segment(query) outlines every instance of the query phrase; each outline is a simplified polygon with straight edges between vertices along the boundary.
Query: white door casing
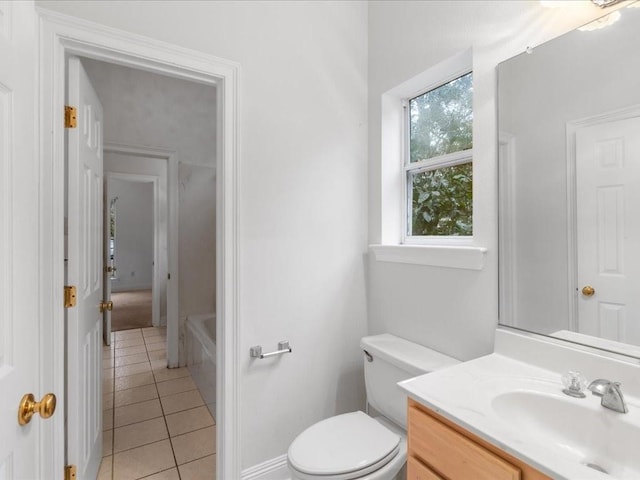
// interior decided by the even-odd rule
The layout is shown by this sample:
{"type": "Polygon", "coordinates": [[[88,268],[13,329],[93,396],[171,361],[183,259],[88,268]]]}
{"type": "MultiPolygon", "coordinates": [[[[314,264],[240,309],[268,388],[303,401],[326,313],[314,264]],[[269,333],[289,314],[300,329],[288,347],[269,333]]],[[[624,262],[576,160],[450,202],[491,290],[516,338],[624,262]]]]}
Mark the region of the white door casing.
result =
{"type": "MultiPolygon", "coordinates": [[[[17,419],[18,405],[24,393],[33,393],[38,401],[45,392],[41,391],[39,372],[39,304],[38,295],[39,273],[38,242],[39,229],[38,210],[38,170],[36,140],[35,101],[37,97],[35,80],[36,54],[36,16],[32,2],[0,1],[0,425],[0,480],[45,478],[47,474],[42,472],[40,462],[34,460],[43,455],[41,442],[44,422],[53,422],[34,416],[29,424],[20,427],[17,419]]],[[[63,415],[60,405],[55,415],[63,415]]]]}
{"type": "Polygon", "coordinates": [[[577,129],[575,136],[576,162],[576,220],[578,323],[578,332],[621,342],[640,345],[640,297],[637,293],[640,289],[640,252],[637,247],[640,237],[640,218],[633,213],[635,205],[640,205],[640,117],[610,121],[577,129]],[[595,289],[595,294],[587,296],[582,293],[582,288],[589,285],[595,289]]]}
{"type": "MultiPolygon", "coordinates": [[[[111,279],[112,273],[106,269],[111,266],[110,257],[110,226],[111,220],[110,215],[109,182],[108,176],[103,176],[103,197],[102,201],[103,221],[103,294],[102,298],[104,302],[111,302],[111,279]]],[[[111,309],[105,309],[103,313],[103,340],[105,345],[111,346],[111,309]]]]}
{"type": "MultiPolygon", "coordinates": [[[[64,329],[64,318],[61,306],[64,252],[62,246],[64,227],[63,205],[64,193],[64,156],[63,129],[59,121],[64,103],[65,71],[65,55],[79,55],[207,84],[216,84],[219,88],[217,134],[219,140],[217,148],[217,246],[217,380],[224,388],[217,388],[217,478],[240,478],[240,442],[239,435],[240,413],[239,373],[245,351],[240,346],[238,311],[239,300],[238,273],[238,190],[237,174],[239,155],[239,91],[240,67],[237,63],[203,53],[39,8],[40,18],[40,111],[41,115],[40,144],[41,148],[40,169],[43,173],[40,184],[40,204],[41,220],[40,250],[49,252],[43,259],[41,270],[49,289],[41,292],[42,310],[48,312],[48,322],[40,325],[51,332],[42,343],[43,355],[48,358],[40,366],[50,373],[54,385],[62,385],[63,353],[58,346],[64,329]]],[[[57,469],[63,467],[60,453],[56,450],[48,462],[50,475],[56,477],[57,469]]],[[[55,449],[64,443],[63,431],[59,423],[52,437],[55,449]]],[[[170,200],[170,218],[175,218],[174,203],[170,200]]],[[[177,171],[172,172],[170,163],[169,178],[177,178],[177,171]]],[[[173,248],[175,231],[171,231],[172,238],[169,248],[173,248]]]]}
{"type": "Polygon", "coordinates": [[[68,63],[68,103],[77,108],[77,128],[68,128],[68,282],[77,287],[77,306],[67,310],[67,463],[76,464],[78,479],[96,479],[102,452],[102,314],[99,307],[103,293],[103,206],[102,106],[78,57],[70,57],[68,63]]]}
{"type": "MultiPolygon", "coordinates": [[[[104,150],[106,175],[111,178],[138,179],[142,176],[155,182],[154,195],[155,213],[154,211],[155,261],[152,309],[159,314],[153,318],[154,325],[169,325],[176,323],[179,315],[178,302],[179,261],[178,240],[178,226],[178,154],[171,150],[151,147],[119,144],[105,141],[104,150]],[[165,317],[160,316],[161,304],[161,293],[165,294],[166,300],[165,317]]],[[[178,338],[177,332],[168,328],[167,341],[167,359],[169,368],[179,366],[178,338]]]]}

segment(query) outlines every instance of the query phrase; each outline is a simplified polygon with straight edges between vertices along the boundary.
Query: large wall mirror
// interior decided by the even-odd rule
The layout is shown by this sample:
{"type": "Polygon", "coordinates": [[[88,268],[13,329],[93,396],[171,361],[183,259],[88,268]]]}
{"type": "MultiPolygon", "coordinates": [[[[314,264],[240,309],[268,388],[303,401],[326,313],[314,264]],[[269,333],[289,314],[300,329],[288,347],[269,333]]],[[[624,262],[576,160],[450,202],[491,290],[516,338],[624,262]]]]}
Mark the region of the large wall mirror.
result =
{"type": "Polygon", "coordinates": [[[640,358],[640,1],[613,12],[599,20],[527,51],[500,64],[498,70],[500,196],[500,324],[584,344],[640,358]]]}

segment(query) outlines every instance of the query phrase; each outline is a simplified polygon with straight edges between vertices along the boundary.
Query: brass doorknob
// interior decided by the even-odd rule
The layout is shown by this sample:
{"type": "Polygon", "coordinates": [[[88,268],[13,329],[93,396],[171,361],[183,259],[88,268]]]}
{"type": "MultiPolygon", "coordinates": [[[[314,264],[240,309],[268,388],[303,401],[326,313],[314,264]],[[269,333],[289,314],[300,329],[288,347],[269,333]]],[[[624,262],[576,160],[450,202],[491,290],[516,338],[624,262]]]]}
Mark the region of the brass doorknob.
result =
{"type": "Polygon", "coordinates": [[[594,295],[595,294],[595,290],[592,286],[588,285],[582,288],[582,294],[587,297],[590,297],[594,295]]]}
{"type": "Polygon", "coordinates": [[[113,309],[113,302],[111,301],[107,301],[109,302],[100,302],[99,308],[101,313],[105,311],[105,310],[112,311],[113,309]]]}
{"type": "Polygon", "coordinates": [[[56,407],[56,396],[52,393],[45,394],[40,402],[36,402],[33,394],[30,393],[23,396],[20,403],[18,413],[18,421],[20,425],[25,425],[29,423],[33,415],[37,413],[43,418],[46,419],[50,417],[54,414],[56,407]]]}

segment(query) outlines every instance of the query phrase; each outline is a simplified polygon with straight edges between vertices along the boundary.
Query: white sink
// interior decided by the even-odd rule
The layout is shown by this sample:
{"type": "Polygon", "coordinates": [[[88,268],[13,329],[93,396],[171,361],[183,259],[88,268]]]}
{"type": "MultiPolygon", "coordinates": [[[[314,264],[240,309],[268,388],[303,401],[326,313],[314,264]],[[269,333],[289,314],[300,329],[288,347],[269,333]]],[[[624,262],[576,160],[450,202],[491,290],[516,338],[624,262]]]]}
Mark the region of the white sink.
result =
{"type": "Polygon", "coordinates": [[[400,387],[415,399],[508,453],[555,479],[574,480],[640,480],[640,398],[637,377],[640,373],[640,368],[634,366],[631,375],[622,371],[622,367],[606,371],[597,363],[598,375],[612,376],[611,380],[621,380],[629,413],[621,414],[601,406],[600,399],[588,392],[586,398],[573,398],[562,393],[561,374],[497,354],[493,354],[399,383],[400,387]]]}
{"type": "MultiPolygon", "coordinates": [[[[640,456],[638,448],[640,437],[640,426],[637,421],[637,409],[631,408],[631,414],[622,414],[606,409],[600,405],[600,399],[589,394],[586,399],[578,399],[569,397],[560,392],[560,386],[556,386],[557,394],[540,385],[540,390],[519,390],[501,393],[494,397],[491,402],[491,408],[500,419],[517,428],[533,440],[537,439],[557,455],[620,479],[640,479],[640,456]]],[[[508,383],[516,383],[512,377],[508,383]]]]}

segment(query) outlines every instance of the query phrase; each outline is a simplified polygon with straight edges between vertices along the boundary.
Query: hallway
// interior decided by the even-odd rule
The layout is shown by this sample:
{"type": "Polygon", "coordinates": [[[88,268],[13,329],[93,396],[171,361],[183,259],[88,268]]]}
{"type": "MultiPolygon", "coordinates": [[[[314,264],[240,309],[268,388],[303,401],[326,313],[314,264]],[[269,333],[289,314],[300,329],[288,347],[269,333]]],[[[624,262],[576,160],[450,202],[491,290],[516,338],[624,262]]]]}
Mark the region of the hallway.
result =
{"type": "Polygon", "coordinates": [[[151,327],[112,333],[112,345],[103,347],[103,457],[98,480],[133,480],[142,478],[152,480],[215,480],[215,424],[187,368],[166,369],[166,328],[151,327]]]}

